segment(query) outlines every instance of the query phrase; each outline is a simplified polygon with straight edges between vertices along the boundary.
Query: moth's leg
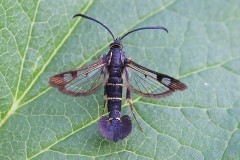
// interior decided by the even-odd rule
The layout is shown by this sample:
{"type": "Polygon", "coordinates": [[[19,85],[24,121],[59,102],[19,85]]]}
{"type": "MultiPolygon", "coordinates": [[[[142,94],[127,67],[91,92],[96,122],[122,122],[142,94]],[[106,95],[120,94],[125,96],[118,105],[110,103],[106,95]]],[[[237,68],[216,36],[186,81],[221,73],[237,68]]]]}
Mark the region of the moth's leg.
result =
{"type": "Polygon", "coordinates": [[[106,109],[107,109],[107,97],[106,88],[106,84],[104,87],[104,104],[102,112],[102,117],[103,115],[104,114],[106,109]]]}
{"type": "Polygon", "coordinates": [[[131,110],[131,112],[134,118],[138,125],[138,126],[143,133],[143,130],[136,118],[135,114],[134,113],[134,108],[132,104],[131,94],[129,89],[127,87],[126,98],[131,110]]]}
{"type": "Polygon", "coordinates": [[[103,115],[104,114],[106,109],[107,109],[107,102],[108,104],[107,96],[107,92],[106,87],[107,89],[107,83],[109,76],[108,69],[106,68],[102,71],[105,73],[103,73],[105,77],[104,93],[104,104],[102,112],[102,117],[103,115]]]}

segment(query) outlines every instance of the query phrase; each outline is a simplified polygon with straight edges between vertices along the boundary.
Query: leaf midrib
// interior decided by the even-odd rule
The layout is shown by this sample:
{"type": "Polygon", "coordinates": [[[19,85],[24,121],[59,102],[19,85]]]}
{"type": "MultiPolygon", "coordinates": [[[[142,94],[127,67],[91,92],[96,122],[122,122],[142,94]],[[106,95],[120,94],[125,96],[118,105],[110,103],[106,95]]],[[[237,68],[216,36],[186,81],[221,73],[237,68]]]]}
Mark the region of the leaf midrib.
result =
{"type": "MultiPolygon", "coordinates": [[[[44,71],[45,69],[51,61],[55,56],[56,55],[58,50],[61,48],[64,43],[68,38],[74,30],[78,24],[80,21],[81,23],[82,18],[80,18],[73,24],[69,31],[62,40],[51,55],[38,73],[30,84],[23,93],[18,99],[16,98],[18,94],[18,89],[20,84],[18,84],[17,89],[15,95],[15,97],[11,106],[5,117],[4,117],[0,123],[0,128],[2,127],[5,122],[6,122],[9,117],[15,113],[17,109],[19,109],[21,105],[20,105],[22,100],[25,96],[31,89],[40,76],[44,71]]],[[[20,83],[21,77],[23,70],[23,68],[22,68],[24,64],[26,55],[26,52],[28,48],[27,46],[24,54],[24,57],[21,65],[20,74],[18,83],[20,83]]],[[[84,13],[87,11],[92,4],[93,2],[93,0],[90,0],[88,4],[86,6],[82,11],[84,13]]],[[[29,38],[31,35],[32,34],[29,34],[29,38]]],[[[30,43],[30,39],[29,41],[28,43],[30,43]]],[[[32,32],[31,30],[30,33],[32,32]]],[[[29,44],[26,45],[28,46],[29,44]]],[[[34,24],[33,22],[32,24],[34,24]]],[[[31,29],[32,31],[32,28],[31,29]]]]}
{"type": "MultiPolygon", "coordinates": [[[[20,68],[20,72],[17,84],[17,86],[15,94],[13,104],[17,99],[17,98],[19,90],[20,84],[22,79],[23,69],[26,58],[27,51],[29,47],[30,42],[33,29],[33,27],[35,23],[36,17],[40,2],[40,0],[38,0],[35,12],[33,18],[33,19],[31,23],[30,29],[28,37],[27,45],[26,45],[22,59],[21,67],[20,68]]],[[[1,124],[0,126],[1,128],[1,124]]]]}

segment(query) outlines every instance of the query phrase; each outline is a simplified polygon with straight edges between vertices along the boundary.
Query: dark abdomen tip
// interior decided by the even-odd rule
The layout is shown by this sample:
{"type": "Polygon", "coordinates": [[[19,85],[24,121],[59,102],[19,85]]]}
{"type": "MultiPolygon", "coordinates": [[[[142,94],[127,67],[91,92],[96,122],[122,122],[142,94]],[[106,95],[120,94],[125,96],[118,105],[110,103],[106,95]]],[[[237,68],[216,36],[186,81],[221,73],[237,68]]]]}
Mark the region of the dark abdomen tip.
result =
{"type": "Polygon", "coordinates": [[[105,116],[102,116],[100,119],[98,128],[101,135],[107,138],[108,140],[116,142],[120,139],[122,140],[123,139],[128,136],[131,132],[132,128],[131,120],[129,116],[125,115],[123,116],[122,116],[120,120],[118,119],[113,119],[109,120],[109,118],[105,116]]]}

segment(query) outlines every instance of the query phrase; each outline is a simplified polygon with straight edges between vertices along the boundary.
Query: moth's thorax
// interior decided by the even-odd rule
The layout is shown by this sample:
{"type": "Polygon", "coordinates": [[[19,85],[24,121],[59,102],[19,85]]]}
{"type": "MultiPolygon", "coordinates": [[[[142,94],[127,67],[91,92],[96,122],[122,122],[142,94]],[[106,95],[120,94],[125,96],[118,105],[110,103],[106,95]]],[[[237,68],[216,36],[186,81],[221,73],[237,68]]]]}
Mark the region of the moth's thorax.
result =
{"type": "Polygon", "coordinates": [[[125,54],[121,48],[111,48],[108,54],[109,61],[109,65],[115,67],[123,67],[125,62],[126,58],[125,54]]]}

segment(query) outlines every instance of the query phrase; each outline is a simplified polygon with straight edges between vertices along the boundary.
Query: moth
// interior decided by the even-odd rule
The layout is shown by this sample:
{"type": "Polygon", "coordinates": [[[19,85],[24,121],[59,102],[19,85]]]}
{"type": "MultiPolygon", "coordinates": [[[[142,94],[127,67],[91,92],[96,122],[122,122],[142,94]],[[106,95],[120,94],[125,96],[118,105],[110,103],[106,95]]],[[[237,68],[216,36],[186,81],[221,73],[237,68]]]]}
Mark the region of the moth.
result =
{"type": "Polygon", "coordinates": [[[160,73],[147,68],[133,61],[132,59],[128,58],[123,50],[122,39],[133,32],[150,29],[159,29],[168,32],[168,30],[164,27],[158,26],[137,28],[128,32],[121,37],[115,38],[110,29],[98,20],[82,14],[77,14],[73,17],[82,17],[93,21],[99,24],[106,29],[111,34],[113,41],[110,45],[109,52],[96,62],[79,68],[54,75],[49,80],[50,85],[57,88],[61,92],[68,95],[77,96],[85,96],[93,93],[102,86],[104,86],[104,108],[108,108],[108,116],[101,116],[98,126],[98,129],[101,135],[107,138],[108,140],[116,142],[125,138],[131,133],[132,125],[130,117],[126,115],[121,116],[121,112],[123,85],[126,86],[126,98],[132,112],[133,116],[141,130],[142,130],[134,114],[131,99],[131,92],[134,92],[145,97],[160,98],[171,94],[176,91],[182,91],[188,88],[186,85],[178,80],[171,77],[165,74],[160,73]]]}

